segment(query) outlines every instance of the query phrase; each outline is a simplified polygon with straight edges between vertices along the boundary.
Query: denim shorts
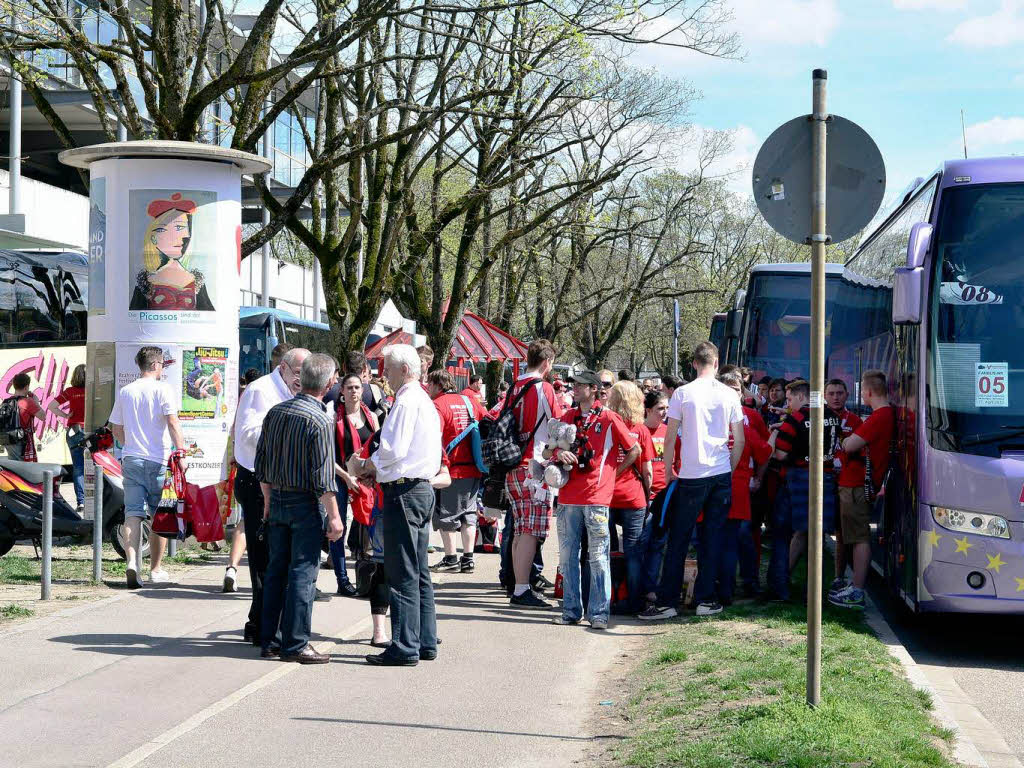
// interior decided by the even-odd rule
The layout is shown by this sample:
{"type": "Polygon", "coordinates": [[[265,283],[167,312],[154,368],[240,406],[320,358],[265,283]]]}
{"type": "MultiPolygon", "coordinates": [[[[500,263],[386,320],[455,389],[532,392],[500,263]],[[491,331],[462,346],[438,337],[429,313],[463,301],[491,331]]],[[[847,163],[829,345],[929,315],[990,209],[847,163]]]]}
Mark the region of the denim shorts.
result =
{"type": "Polygon", "coordinates": [[[131,456],[122,457],[123,482],[125,511],[125,517],[136,517],[145,518],[154,514],[161,497],[166,470],[166,464],[131,456]]]}

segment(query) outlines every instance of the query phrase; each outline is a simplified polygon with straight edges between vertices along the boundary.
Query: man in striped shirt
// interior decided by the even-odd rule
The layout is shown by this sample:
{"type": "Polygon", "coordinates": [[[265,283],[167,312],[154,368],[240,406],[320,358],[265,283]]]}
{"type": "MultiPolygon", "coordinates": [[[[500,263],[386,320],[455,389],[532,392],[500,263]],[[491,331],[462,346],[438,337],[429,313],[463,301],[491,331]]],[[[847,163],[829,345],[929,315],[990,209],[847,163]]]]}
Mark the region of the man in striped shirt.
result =
{"type": "Polygon", "coordinates": [[[316,652],[309,644],[312,611],[324,523],[322,508],[327,514],[327,536],[332,542],[340,539],[344,531],[335,496],[334,462],[334,429],[322,399],[336,378],[336,363],[329,355],[312,354],[303,362],[300,375],[301,391],[293,398],[272,407],[267,414],[256,450],[255,474],[260,483],[264,499],[264,518],[268,525],[269,563],[264,584],[264,600],[261,632],[262,658],[271,658],[279,654],[281,660],[309,664],[327,663],[329,656],[316,652]],[[271,647],[270,641],[275,635],[279,623],[281,631],[280,650],[271,647]]]}

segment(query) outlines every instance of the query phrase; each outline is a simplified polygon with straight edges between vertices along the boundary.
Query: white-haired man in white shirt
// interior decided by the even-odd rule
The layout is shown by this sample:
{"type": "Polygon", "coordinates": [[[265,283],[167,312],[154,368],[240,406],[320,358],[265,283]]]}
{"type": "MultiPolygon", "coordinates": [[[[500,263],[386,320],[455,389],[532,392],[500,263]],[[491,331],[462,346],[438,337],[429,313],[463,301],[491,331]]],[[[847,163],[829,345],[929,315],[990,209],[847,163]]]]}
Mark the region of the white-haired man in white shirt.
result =
{"type": "Polygon", "coordinates": [[[359,474],[375,476],[383,491],[384,567],[391,590],[392,644],[383,654],[367,656],[368,663],[385,666],[414,666],[421,660],[434,660],[437,655],[436,617],[433,592],[427,557],[430,525],[436,497],[430,482],[441,469],[441,420],[430,397],[420,384],[421,361],[416,349],[409,345],[399,344],[385,348],[383,368],[390,386],[396,393],[394,406],[387,416],[380,434],[380,445],[370,460],[350,464],[359,474]]]}

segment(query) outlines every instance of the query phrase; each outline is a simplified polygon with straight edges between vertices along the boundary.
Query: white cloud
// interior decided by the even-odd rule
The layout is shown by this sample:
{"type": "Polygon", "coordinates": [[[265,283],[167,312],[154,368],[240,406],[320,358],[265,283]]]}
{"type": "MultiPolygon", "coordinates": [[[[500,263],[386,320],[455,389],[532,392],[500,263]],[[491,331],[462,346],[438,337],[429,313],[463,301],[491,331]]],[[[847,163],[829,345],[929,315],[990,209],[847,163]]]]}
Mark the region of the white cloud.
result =
{"type": "Polygon", "coordinates": [[[1008,145],[1024,142],[1024,117],[997,117],[986,121],[969,125],[966,128],[968,151],[974,155],[998,148],[1004,148],[1008,145]]]}
{"type": "Polygon", "coordinates": [[[838,26],[841,18],[837,0],[776,0],[770,3],[763,0],[732,0],[731,4],[734,14],[734,25],[746,45],[759,47],[766,42],[773,46],[788,47],[798,46],[802,43],[820,47],[825,46],[838,26]],[[785,41],[784,45],[780,45],[780,41],[785,41]]]}
{"type": "Polygon", "coordinates": [[[999,9],[992,14],[970,18],[957,25],[947,39],[962,46],[973,48],[987,48],[1002,47],[1024,41],[1024,0],[1001,0],[999,9]]]}
{"type": "Polygon", "coordinates": [[[899,10],[925,10],[948,11],[967,9],[967,0],[893,0],[894,7],[899,10]]]}

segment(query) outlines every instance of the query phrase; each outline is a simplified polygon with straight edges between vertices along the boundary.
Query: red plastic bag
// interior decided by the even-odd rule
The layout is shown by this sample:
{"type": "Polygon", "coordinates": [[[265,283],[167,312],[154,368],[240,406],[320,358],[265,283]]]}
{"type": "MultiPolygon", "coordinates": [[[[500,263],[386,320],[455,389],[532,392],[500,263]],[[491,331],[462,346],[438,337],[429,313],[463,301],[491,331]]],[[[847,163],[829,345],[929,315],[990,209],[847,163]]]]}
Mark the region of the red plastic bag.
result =
{"type": "Polygon", "coordinates": [[[153,515],[152,532],[166,538],[174,538],[183,541],[190,533],[187,515],[184,509],[185,475],[179,464],[184,451],[174,451],[169,458],[161,499],[153,515]]]}
{"type": "Polygon", "coordinates": [[[188,482],[185,489],[185,515],[189,521],[192,532],[198,542],[216,542],[224,539],[224,530],[220,510],[220,500],[218,496],[216,485],[201,487],[188,482]]]}
{"type": "Polygon", "coordinates": [[[353,520],[365,526],[369,526],[371,521],[375,498],[375,491],[374,487],[363,482],[358,482],[358,489],[354,491],[349,488],[349,500],[352,510],[353,520]]]}

